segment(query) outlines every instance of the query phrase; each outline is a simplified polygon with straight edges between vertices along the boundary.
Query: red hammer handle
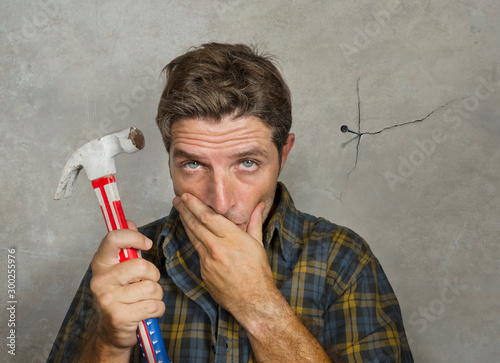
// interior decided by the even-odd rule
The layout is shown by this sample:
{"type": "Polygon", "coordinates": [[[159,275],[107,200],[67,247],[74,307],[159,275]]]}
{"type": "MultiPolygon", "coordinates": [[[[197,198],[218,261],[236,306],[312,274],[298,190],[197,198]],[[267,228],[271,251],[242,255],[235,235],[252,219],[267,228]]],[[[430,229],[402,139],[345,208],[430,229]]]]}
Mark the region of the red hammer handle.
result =
{"type": "MultiPolygon", "coordinates": [[[[108,231],[120,229],[129,229],[123,211],[114,175],[111,175],[91,181],[99,202],[108,231]]],[[[170,363],[163,341],[159,324],[157,318],[148,319],[139,323],[137,333],[144,357],[148,363],[170,363]]],[[[120,262],[131,259],[138,258],[136,250],[131,248],[120,250],[119,257],[120,262]]]]}
{"type": "MultiPolygon", "coordinates": [[[[113,175],[111,175],[92,181],[92,185],[98,199],[108,231],[120,229],[128,229],[127,221],[126,221],[117,188],[115,178],[113,175]]],[[[129,249],[121,249],[119,257],[120,262],[138,257],[136,250],[128,248],[129,249]]]]}

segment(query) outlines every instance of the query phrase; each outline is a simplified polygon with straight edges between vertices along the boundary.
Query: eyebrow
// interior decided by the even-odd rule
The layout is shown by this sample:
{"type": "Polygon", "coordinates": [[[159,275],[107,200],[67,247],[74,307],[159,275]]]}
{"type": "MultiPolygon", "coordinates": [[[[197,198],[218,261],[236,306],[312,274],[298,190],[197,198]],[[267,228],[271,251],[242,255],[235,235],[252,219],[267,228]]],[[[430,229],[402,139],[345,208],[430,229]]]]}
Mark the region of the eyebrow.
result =
{"type": "MultiPolygon", "coordinates": [[[[259,156],[265,158],[269,158],[269,153],[265,149],[261,148],[256,148],[237,153],[237,154],[233,155],[234,157],[240,159],[259,156]]],[[[181,158],[198,160],[203,158],[203,156],[196,154],[180,149],[176,148],[173,152],[173,158],[181,158]]]]}
{"type": "Polygon", "coordinates": [[[269,153],[264,149],[260,148],[254,148],[256,149],[252,149],[245,151],[241,152],[235,155],[238,158],[243,158],[259,156],[264,158],[268,158],[269,157],[269,153]]]}
{"type": "Polygon", "coordinates": [[[173,158],[178,158],[195,159],[199,159],[200,157],[200,155],[193,154],[181,149],[175,149],[173,152],[173,158]]]}

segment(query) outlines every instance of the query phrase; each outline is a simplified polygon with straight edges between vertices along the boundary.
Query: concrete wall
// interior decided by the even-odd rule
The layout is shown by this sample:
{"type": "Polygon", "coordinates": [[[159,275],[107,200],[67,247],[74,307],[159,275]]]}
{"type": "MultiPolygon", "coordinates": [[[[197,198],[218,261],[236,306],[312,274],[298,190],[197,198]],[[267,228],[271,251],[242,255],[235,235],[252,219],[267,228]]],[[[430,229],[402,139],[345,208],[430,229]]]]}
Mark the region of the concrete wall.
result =
{"type": "Polygon", "coordinates": [[[209,41],[257,43],[276,55],[293,93],[296,142],[283,177],[300,209],[350,227],[365,237],[381,261],[399,298],[416,362],[494,362],[500,352],[499,222],[500,108],[500,4],[494,0],[379,0],[339,1],[265,0],[103,1],[35,0],[0,3],[0,183],[1,187],[0,270],[0,359],[15,362],[43,362],[78,284],[105,231],[97,203],[85,175],[81,175],[72,198],[57,202],[52,199],[63,167],[72,151],[93,138],[135,125],[144,131],[148,144],[141,153],[117,158],[117,177],[127,217],[141,225],[165,214],[171,207],[172,192],[165,153],[153,119],[161,89],[160,70],[171,59],[194,45],[209,41]],[[16,357],[8,355],[7,275],[8,249],[15,249],[16,285],[15,289],[16,357]],[[342,123],[365,134],[360,138],[339,132],[342,123]]]}

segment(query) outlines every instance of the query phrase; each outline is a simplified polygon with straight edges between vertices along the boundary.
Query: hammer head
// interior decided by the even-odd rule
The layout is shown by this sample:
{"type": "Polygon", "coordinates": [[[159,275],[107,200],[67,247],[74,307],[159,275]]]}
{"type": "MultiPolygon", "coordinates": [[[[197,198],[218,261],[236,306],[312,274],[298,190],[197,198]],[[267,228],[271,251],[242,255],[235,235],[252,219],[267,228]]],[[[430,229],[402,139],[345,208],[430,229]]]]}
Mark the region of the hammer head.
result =
{"type": "Polygon", "coordinates": [[[90,181],[106,176],[115,174],[116,170],[115,163],[115,156],[120,153],[133,153],[142,149],[145,143],[143,133],[135,127],[131,127],[120,132],[104,136],[100,138],[90,141],[75,151],[66,164],[61,177],[54,199],[66,198],[72,195],[73,186],[82,168],[84,168],[90,181]]]}

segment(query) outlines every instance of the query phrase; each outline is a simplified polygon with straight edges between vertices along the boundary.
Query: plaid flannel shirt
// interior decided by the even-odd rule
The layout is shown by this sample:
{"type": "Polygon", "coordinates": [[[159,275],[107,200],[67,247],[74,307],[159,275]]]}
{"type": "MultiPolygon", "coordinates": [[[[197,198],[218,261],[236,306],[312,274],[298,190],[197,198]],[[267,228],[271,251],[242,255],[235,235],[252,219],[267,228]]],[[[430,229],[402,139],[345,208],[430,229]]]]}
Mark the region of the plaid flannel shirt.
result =
{"type": "MultiPolygon", "coordinates": [[[[413,362],[406,336],[397,299],[382,268],[365,241],[349,229],[298,211],[284,185],[279,182],[275,200],[276,210],[264,228],[263,240],[276,284],[296,314],[332,357],[344,362],[413,362]]],[[[164,290],[165,313],[159,321],[168,355],[173,362],[250,362],[255,361],[248,338],[238,322],[226,311],[217,305],[207,290],[200,274],[199,258],[184,230],[177,211],[173,209],[170,215],[139,230],[154,241],[153,248],[141,254],[156,265],[161,273],[160,283],[164,290]]],[[[91,273],[90,268],[84,277],[62,325],[47,362],[71,362],[92,331],[90,327],[96,312],[90,287],[91,273]]],[[[131,356],[131,362],[145,362],[137,344],[131,356]]]]}

